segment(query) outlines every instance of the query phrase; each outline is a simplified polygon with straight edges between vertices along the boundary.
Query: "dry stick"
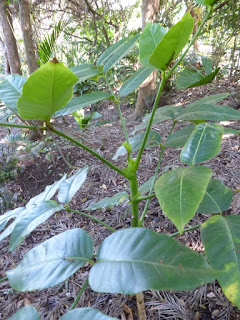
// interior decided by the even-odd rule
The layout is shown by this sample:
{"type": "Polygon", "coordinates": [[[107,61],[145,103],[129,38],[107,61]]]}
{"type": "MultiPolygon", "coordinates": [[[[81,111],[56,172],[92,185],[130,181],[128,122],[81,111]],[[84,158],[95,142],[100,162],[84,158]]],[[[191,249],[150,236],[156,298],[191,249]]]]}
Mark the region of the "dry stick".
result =
{"type": "Polygon", "coordinates": [[[144,301],[144,296],[143,292],[141,292],[136,294],[137,306],[139,318],[139,320],[147,320],[146,315],[144,301]]]}

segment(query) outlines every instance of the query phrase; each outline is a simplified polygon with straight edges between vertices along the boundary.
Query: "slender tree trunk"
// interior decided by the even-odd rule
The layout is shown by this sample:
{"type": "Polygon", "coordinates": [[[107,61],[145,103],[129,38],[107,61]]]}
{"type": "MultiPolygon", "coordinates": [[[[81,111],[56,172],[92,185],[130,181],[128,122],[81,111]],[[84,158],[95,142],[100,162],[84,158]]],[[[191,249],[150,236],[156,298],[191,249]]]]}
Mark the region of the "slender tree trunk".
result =
{"type": "Polygon", "coordinates": [[[9,75],[11,73],[8,59],[7,54],[6,48],[4,43],[2,39],[0,37],[0,42],[2,49],[2,51],[4,55],[4,63],[5,75],[9,75]]]}
{"type": "Polygon", "coordinates": [[[0,1],[0,20],[2,28],[4,39],[4,45],[6,49],[8,61],[9,61],[10,71],[12,73],[18,74],[22,74],[21,71],[21,67],[16,40],[13,31],[13,27],[12,20],[9,9],[8,5],[1,0],[0,1]]]}
{"type": "MultiPolygon", "coordinates": [[[[150,107],[148,104],[148,101],[151,101],[156,88],[156,72],[153,72],[150,77],[146,79],[139,89],[138,94],[135,111],[134,118],[137,119],[141,117],[144,113],[146,109],[150,107]]],[[[142,30],[143,30],[147,21],[154,22],[156,21],[158,12],[159,10],[159,0],[142,0],[142,30]]]]}
{"type": "Polygon", "coordinates": [[[21,27],[22,31],[25,50],[27,59],[27,63],[29,71],[30,74],[36,70],[39,67],[37,62],[34,45],[32,28],[30,18],[30,0],[19,0],[18,2],[19,6],[20,16],[21,27]]]}

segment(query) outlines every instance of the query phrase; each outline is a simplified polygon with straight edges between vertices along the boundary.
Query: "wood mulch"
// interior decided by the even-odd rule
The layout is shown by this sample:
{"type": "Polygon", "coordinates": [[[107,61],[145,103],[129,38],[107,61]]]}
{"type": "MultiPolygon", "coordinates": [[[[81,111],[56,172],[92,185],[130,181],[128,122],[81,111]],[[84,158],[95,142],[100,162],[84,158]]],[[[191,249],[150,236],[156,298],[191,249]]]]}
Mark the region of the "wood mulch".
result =
{"type": "MultiPolygon", "coordinates": [[[[113,195],[128,188],[127,181],[97,160],[90,154],[63,140],[55,137],[53,141],[45,146],[44,151],[36,156],[19,158],[19,167],[24,168],[16,180],[8,180],[3,183],[15,196],[15,207],[24,205],[30,198],[43,191],[46,186],[60,179],[63,174],[75,171],[66,164],[79,168],[89,165],[89,171],[87,179],[70,204],[72,209],[83,210],[92,203],[105,197],[113,195]]],[[[223,320],[240,319],[240,311],[227,300],[216,282],[187,292],[149,291],[145,293],[145,302],[147,313],[147,319],[152,320],[162,319],[187,320],[214,319],[223,320]]],[[[53,288],[24,293],[13,291],[7,281],[0,284],[0,320],[7,319],[23,306],[30,304],[34,306],[45,320],[56,320],[69,310],[88,274],[89,269],[87,265],[63,283],[53,288]]],[[[110,234],[109,230],[93,221],[81,216],[63,211],[49,219],[30,234],[20,246],[14,252],[8,253],[8,238],[0,243],[0,278],[4,277],[6,271],[16,266],[27,252],[41,242],[68,229],[77,228],[82,228],[88,232],[93,239],[96,247],[110,234]]],[[[64,121],[60,119],[56,122],[56,127],[75,138],[83,141],[87,140],[89,146],[108,159],[111,160],[117,149],[124,140],[117,111],[110,102],[99,107],[99,111],[109,123],[102,126],[97,126],[84,131],[78,129],[72,117],[67,117],[64,121]]],[[[221,151],[217,156],[206,163],[213,171],[213,176],[234,190],[240,190],[240,159],[239,155],[240,141],[240,134],[223,138],[221,151]]],[[[138,320],[134,297],[125,296],[117,294],[107,294],[95,293],[88,286],[76,307],[94,307],[108,315],[123,320],[138,320]]],[[[168,104],[185,104],[211,94],[230,92],[230,96],[224,101],[224,105],[239,108],[240,98],[237,94],[237,85],[222,82],[180,92],[172,91],[168,104]]],[[[128,204],[124,203],[117,207],[90,212],[96,217],[117,229],[129,227],[131,222],[128,204]]],[[[159,232],[170,234],[177,231],[173,225],[162,212],[156,199],[152,199],[144,226],[159,232]]],[[[157,147],[144,152],[140,165],[138,176],[141,184],[154,174],[159,152],[157,147]]],[[[202,252],[203,248],[200,239],[198,230],[193,230],[178,237],[178,239],[192,249],[202,252]]],[[[179,159],[180,149],[167,148],[160,169],[182,166],[179,159]]],[[[133,109],[123,104],[122,109],[127,122],[128,133],[140,122],[132,121],[133,109]]],[[[239,193],[235,193],[231,206],[224,214],[238,215],[240,211],[240,198],[239,193]]],[[[164,140],[171,127],[170,121],[155,126],[164,140]]],[[[189,226],[198,224],[208,219],[207,215],[197,215],[189,222],[189,226]]],[[[115,163],[122,167],[126,165],[126,157],[119,157],[115,163]]],[[[240,130],[239,122],[231,121],[230,127],[240,130]]]]}

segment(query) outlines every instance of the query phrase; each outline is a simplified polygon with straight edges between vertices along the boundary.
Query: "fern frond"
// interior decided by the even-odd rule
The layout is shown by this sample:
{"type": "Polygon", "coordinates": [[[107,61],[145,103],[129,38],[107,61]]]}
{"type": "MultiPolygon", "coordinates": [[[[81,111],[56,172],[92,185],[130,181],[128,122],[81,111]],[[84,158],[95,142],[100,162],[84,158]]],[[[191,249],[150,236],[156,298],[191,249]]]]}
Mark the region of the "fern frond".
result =
{"type": "Polygon", "coordinates": [[[23,142],[25,143],[29,142],[29,140],[26,136],[21,133],[16,133],[18,134],[7,134],[1,141],[1,143],[8,144],[20,144],[18,143],[23,142]]]}

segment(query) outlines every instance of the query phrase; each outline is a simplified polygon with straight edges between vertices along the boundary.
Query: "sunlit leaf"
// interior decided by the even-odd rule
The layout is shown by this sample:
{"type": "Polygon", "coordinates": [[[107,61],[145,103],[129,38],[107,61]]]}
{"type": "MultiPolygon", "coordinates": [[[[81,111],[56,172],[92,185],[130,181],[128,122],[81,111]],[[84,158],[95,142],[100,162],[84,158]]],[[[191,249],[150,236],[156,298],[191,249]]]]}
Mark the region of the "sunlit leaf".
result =
{"type": "Polygon", "coordinates": [[[90,79],[95,76],[101,74],[101,71],[100,71],[93,66],[94,65],[89,64],[86,64],[82,65],[78,65],[71,68],[69,69],[79,78],[79,82],[82,82],[88,79],[90,79]]]}

